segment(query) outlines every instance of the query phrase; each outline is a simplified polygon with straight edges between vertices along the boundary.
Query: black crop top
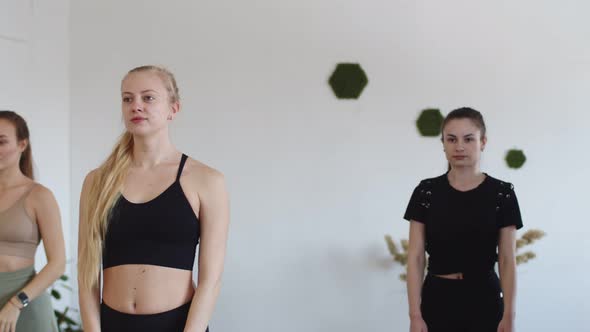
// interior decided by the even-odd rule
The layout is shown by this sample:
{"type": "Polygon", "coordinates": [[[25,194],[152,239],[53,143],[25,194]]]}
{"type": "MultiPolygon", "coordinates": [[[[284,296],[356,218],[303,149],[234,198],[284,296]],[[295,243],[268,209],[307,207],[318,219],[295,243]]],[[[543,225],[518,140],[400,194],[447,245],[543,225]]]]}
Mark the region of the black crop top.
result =
{"type": "Polygon", "coordinates": [[[523,226],[518,203],[512,184],[498,180],[486,174],[486,178],[478,187],[464,192],[457,190],[450,185],[447,174],[438,177],[424,180],[415,188],[403,219],[417,221],[425,224],[425,248],[429,255],[428,262],[428,271],[433,274],[472,273],[486,273],[492,270],[497,259],[497,252],[499,229],[503,227],[514,225],[518,230],[523,226]]]}
{"type": "Polygon", "coordinates": [[[195,258],[196,248],[199,241],[200,231],[199,219],[195,214],[183,191],[179,181],[187,156],[183,154],[175,182],[157,197],[147,202],[138,204],[130,202],[121,195],[111,212],[104,243],[103,254],[103,269],[124,264],[144,264],[161,266],[187,270],[192,270],[195,258]]]}

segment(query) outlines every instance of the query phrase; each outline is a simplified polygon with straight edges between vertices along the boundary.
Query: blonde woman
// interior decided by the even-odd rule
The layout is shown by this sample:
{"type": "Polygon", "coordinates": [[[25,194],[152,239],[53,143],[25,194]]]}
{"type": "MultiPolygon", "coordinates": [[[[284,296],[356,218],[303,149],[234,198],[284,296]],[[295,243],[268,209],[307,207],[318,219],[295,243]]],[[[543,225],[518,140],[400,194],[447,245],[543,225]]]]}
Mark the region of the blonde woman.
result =
{"type": "Polygon", "coordinates": [[[57,331],[56,321],[49,296],[45,290],[62,275],[65,269],[65,248],[58,205],[51,191],[34,181],[32,166],[32,155],[28,127],[24,119],[13,111],[0,111],[0,328],[0,332],[22,332],[57,331]],[[34,260],[37,247],[42,239],[48,262],[37,275],[34,269],[34,260]]]}
{"type": "Polygon", "coordinates": [[[109,157],[101,166],[88,174],[83,185],[80,202],[79,250],[79,297],[84,330],[88,332],[137,331],[183,331],[206,332],[220,288],[229,222],[228,200],[223,174],[179,152],[169,140],[169,123],[174,120],[180,109],[178,89],[173,75],[163,67],[143,66],[128,71],[121,84],[122,113],[126,130],[109,157]],[[198,279],[195,287],[192,272],[196,249],[198,243],[198,279]],[[102,299],[99,293],[101,275],[103,284],[102,299]]]}

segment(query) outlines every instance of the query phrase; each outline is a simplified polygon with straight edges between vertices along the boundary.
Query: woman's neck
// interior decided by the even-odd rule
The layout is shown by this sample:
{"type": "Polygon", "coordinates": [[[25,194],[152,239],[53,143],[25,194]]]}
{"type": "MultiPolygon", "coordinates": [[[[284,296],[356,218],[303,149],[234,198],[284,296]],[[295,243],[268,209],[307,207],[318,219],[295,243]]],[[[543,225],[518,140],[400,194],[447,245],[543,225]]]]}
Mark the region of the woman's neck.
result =
{"type": "Polygon", "coordinates": [[[458,187],[471,187],[482,182],[485,175],[480,171],[479,167],[463,167],[459,168],[453,168],[449,171],[448,176],[449,182],[454,185],[458,187]]]}
{"type": "Polygon", "coordinates": [[[27,178],[21,171],[17,164],[16,166],[15,166],[0,170],[0,191],[4,191],[7,189],[18,186],[22,184],[26,181],[27,178]]]}
{"type": "Polygon", "coordinates": [[[163,162],[170,161],[177,157],[178,152],[172,144],[166,134],[164,137],[134,137],[133,156],[133,160],[132,162],[134,167],[145,168],[149,168],[157,165],[163,162]]]}

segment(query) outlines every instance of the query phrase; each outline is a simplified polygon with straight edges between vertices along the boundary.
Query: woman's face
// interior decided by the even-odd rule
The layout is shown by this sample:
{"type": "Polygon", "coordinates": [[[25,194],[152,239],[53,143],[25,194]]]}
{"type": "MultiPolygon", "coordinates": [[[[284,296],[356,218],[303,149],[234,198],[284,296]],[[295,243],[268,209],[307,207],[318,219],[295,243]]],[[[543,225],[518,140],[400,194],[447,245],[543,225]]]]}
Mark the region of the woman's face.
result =
{"type": "Polygon", "coordinates": [[[25,149],[27,144],[26,140],[18,141],[16,133],[16,129],[13,123],[4,119],[0,119],[0,170],[3,171],[12,167],[18,167],[22,153],[25,149]]]}
{"type": "Polygon", "coordinates": [[[159,131],[168,126],[168,122],[173,119],[179,108],[179,102],[171,103],[169,94],[161,78],[155,73],[149,71],[129,73],[122,82],[121,92],[123,120],[127,129],[131,134],[143,136],[149,135],[159,131]]]}
{"type": "Polygon", "coordinates": [[[478,165],[481,157],[481,153],[484,149],[487,139],[481,135],[481,131],[472,120],[466,118],[462,119],[453,119],[448,122],[443,129],[443,145],[446,157],[452,168],[471,167],[478,165]]]}

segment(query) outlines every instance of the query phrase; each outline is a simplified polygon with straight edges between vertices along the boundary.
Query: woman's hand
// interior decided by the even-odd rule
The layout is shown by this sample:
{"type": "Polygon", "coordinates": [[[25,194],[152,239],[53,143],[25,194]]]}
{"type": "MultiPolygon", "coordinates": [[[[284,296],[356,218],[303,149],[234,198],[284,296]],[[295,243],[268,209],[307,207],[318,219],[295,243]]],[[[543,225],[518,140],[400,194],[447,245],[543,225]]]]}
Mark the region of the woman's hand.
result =
{"type": "Polygon", "coordinates": [[[16,332],[16,325],[18,318],[20,314],[20,309],[12,301],[14,300],[10,299],[0,311],[0,332],[16,332]]]}
{"type": "Polygon", "coordinates": [[[422,317],[414,317],[416,318],[411,318],[410,325],[410,332],[428,332],[427,326],[425,322],[422,317]]]}
{"type": "Polygon", "coordinates": [[[514,319],[504,316],[500,322],[497,330],[499,332],[513,332],[514,330],[514,319]]]}

